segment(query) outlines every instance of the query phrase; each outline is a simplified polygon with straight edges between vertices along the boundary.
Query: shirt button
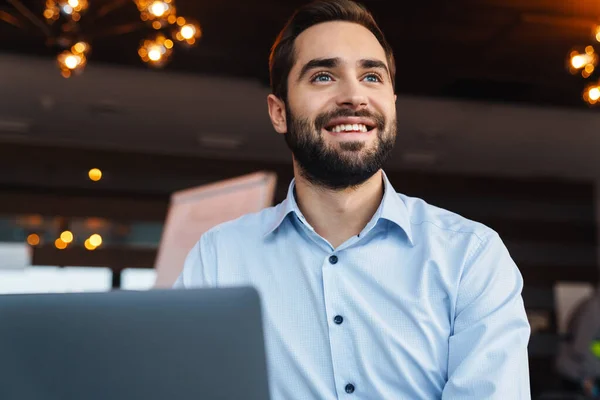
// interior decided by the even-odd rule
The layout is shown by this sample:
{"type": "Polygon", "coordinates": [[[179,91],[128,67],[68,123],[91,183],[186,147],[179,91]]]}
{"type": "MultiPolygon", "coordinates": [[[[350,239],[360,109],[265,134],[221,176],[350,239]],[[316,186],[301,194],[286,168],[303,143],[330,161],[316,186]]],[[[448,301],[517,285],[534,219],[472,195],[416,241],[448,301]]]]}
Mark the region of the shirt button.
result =
{"type": "Polygon", "coordinates": [[[343,317],[339,315],[336,315],[334,318],[334,322],[339,325],[340,323],[341,325],[343,321],[343,317]]]}
{"type": "Polygon", "coordinates": [[[349,394],[353,393],[355,390],[355,388],[353,384],[347,384],[345,387],[345,392],[349,394]]]}
{"type": "Polygon", "coordinates": [[[333,255],[329,257],[329,262],[332,264],[336,264],[338,261],[338,257],[335,255],[333,255]]]}

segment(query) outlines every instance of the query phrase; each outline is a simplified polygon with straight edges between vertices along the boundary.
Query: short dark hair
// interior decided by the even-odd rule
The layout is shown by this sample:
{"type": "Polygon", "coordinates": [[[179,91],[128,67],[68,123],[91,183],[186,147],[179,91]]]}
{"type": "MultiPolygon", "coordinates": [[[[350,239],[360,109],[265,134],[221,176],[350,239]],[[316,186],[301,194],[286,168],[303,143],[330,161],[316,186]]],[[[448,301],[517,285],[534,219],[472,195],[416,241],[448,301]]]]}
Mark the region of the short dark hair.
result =
{"type": "Polygon", "coordinates": [[[385,51],[388,66],[392,84],[395,88],[395,62],[392,49],[370,12],[362,5],[351,0],[316,0],[296,10],[277,37],[272,47],[269,60],[270,81],[272,93],[284,101],[287,101],[288,81],[289,74],[295,62],[295,40],[301,33],[312,26],[325,22],[336,21],[343,21],[356,23],[363,26],[373,33],[385,51]]]}

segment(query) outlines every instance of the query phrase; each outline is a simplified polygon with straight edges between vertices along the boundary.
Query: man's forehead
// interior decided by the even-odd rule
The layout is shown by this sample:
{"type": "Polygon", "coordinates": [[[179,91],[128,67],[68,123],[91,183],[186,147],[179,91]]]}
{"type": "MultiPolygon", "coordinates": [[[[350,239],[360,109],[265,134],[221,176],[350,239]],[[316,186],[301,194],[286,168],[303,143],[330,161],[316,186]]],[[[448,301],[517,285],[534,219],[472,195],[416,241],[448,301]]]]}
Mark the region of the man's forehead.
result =
{"type": "Polygon", "coordinates": [[[334,21],[315,25],[307,29],[296,38],[295,45],[295,55],[296,67],[314,59],[335,58],[339,58],[342,64],[347,63],[355,63],[363,59],[379,59],[387,64],[386,60],[385,51],[375,36],[366,28],[361,25],[354,23],[342,21],[334,21]]]}

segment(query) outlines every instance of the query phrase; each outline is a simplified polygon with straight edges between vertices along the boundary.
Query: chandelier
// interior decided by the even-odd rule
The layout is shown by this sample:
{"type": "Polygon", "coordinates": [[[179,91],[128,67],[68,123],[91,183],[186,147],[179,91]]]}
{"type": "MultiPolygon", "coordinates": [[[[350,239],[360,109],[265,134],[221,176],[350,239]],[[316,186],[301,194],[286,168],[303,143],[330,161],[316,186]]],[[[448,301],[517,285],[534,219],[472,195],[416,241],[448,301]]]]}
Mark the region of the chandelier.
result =
{"type": "MultiPolygon", "coordinates": [[[[58,48],[57,63],[63,77],[68,78],[83,71],[90,55],[95,34],[85,30],[81,21],[87,18],[94,20],[101,18],[125,5],[131,0],[115,0],[111,3],[104,3],[92,11],[88,0],[46,0],[43,15],[38,16],[28,8],[19,0],[7,0],[18,13],[19,17],[0,10],[0,19],[19,28],[24,27],[24,19],[42,31],[48,45],[58,48]]],[[[143,28],[149,31],[148,36],[140,42],[137,52],[142,61],[151,67],[161,67],[167,64],[171,57],[175,44],[188,47],[195,45],[202,34],[200,25],[196,22],[178,15],[174,0],[133,0],[138,10],[141,21],[133,22],[111,27],[103,31],[101,36],[124,34],[143,28]]]]}
{"type": "MultiPolygon", "coordinates": [[[[580,74],[585,79],[593,80],[585,86],[582,96],[585,102],[592,106],[600,103],[600,81],[596,78],[594,73],[598,67],[599,55],[592,45],[588,45],[582,48],[574,48],[569,54],[567,60],[567,68],[571,74],[576,75],[580,74]]],[[[592,35],[596,42],[600,42],[600,25],[593,27],[592,35]]]]}

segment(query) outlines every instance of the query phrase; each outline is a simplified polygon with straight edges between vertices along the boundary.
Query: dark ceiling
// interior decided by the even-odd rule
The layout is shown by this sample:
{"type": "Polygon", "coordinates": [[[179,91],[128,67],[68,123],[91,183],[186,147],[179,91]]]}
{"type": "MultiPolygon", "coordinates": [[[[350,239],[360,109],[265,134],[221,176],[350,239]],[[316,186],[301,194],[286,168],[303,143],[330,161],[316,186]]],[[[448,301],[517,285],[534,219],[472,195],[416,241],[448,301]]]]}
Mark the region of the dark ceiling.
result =
{"type": "MultiPolygon", "coordinates": [[[[398,66],[397,78],[398,92],[414,94],[564,106],[585,107],[580,97],[584,82],[580,77],[572,77],[565,69],[565,57],[573,46],[592,44],[592,26],[600,15],[600,2],[588,0],[569,1],[561,0],[455,0],[407,1],[363,0],[364,4],[372,11],[394,48],[398,66]]],[[[258,1],[238,0],[218,1],[176,0],[178,14],[197,19],[202,25],[204,35],[197,46],[190,50],[177,49],[171,62],[166,68],[175,71],[203,74],[214,74],[258,79],[266,85],[268,81],[267,59],[270,46],[279,30],[295,8],[305,1],[262,0],[258,1]]],[[[151,31],[147,28],[118,35],[101,36],[114,27],[133,22],[140,23],[137,10],[132,0],[113,1],[90,0],[92,7],[82,19],[88,33],[99,35],[92,43],[93,51],[89,62],[127,65],[137,68],[147,68],[138,58],[137,45],[151,31]],[[107,5],[121,3],[121,7],[101,18],[93,20],[99,9],[107,5]]],[[[25,24],[25,30],[0,21],[0,52],[15,53],[51,57],[57,50],[46,48],[42,31],[23,18],[7,0],[2,0],[0,9],[19,17],[25,24]]],[[[43,14],[44,0],[22,0],[37,15],[43,14]]]]}

